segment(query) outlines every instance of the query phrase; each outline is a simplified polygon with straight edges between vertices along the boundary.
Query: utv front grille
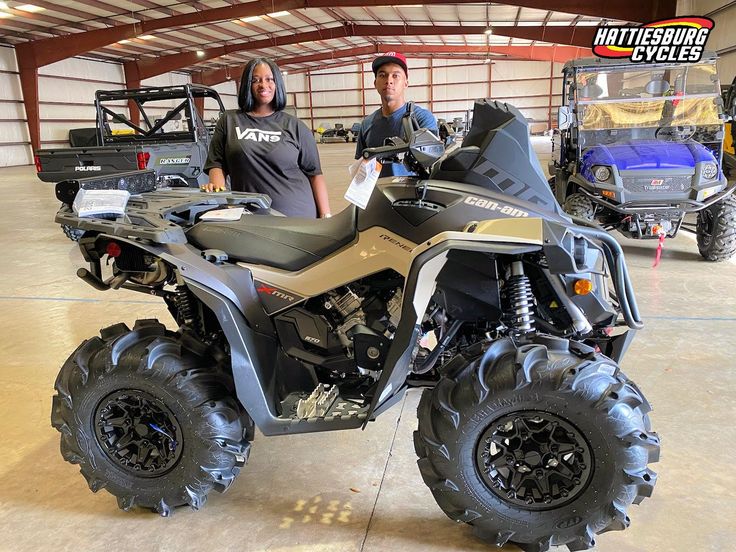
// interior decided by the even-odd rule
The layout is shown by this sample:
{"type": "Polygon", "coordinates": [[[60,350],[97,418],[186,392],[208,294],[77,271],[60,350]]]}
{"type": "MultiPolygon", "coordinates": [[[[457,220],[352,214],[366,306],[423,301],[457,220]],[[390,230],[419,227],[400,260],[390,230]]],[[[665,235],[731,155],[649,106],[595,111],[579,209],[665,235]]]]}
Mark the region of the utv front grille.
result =
{"type": "Polygon", "coordinates": [[[685,176],[642,177],[630,177],[624,176],[622,178],[624,189],[629,192],[640,193],[655,193],[660,192],[664,193],[681,192],[687,191],[691,186],[691,176],[687,175],[685,176]]]}

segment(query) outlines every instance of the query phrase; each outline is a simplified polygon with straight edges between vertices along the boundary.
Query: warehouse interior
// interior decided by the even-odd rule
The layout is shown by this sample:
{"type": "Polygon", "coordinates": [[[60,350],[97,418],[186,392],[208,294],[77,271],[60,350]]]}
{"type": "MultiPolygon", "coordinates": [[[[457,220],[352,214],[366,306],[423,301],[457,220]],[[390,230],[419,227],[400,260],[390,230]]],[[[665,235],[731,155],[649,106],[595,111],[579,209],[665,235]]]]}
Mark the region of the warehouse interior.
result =
{"type": "MultiPolygon", "coordinates": [[[[242,66],[255,56],[272,58],[284,73],[288,110],[314,132],[333,214],[350,206],[345,196],[355,155],[354,132],[334,141],[322,138],[325,130],[350,129],[381,106],[370,64],[381,52],[400,51],[409,62],[407,98],[462,129],[478,97],[512,103],[525,118],[541,170],[547,178],[562,97],[562,70],[566,62],[591,56],[592,35],[599,25],[629,25],[687,15],[705,16],[716,22],[706,45],[718,55],[717,70],[722,86],[736,77],[736,3],[723,0],[655,0],[602,4],[563,0],[531,0],[499,3],[392,0],[351,1],[123,0],[18,1],[0,1],[0,186],[6,207],[0,221],[0,246],[5,261],[0,266],[0,355],[0,457],[2,550],[160,550],[317,551],[322,552],[523,550],[510,542],[497,548],[476,537],[470,527],[446,517],[418,472],[413,440],[422,389],[411,389],[391,409],[361,430],[267,437],[257,430],[248,462],[227,494],[212,493],[199,512],[183,506],[166,519],[140,507],[124,513],[108,492],[91,493],[77,466],[66,463],[59,453],[59,435],[50,422],[56,374],[77,345],[115,323],[157,318],[174,331],[177,326],[162,300],[125,290],[99,292],[75,275],[84,262],[78,246],[66,238],[53,218],[60,206],[53,185],[36,177],[35,151],[70,147],[70,130],[95,127],[95,91],[194,84],[215,88],[226,109],[236,109],[242,66]]],[[[735,441],[736,296],[730,284],[736,275],[736,258],[711,264],[699,256],[695,236],[684,232],[665,241],[656,267],[658,240],[634,240],[612,233],[623,249],[644,323],[620,367],[643,390],[652,406],[651,423],[661,438],[661,458],[650,467],[660,475],[653,496],[628,511],[631,527],[597,536],[592,550],[607,552],[719,552],[736,548],[736,502],[729,444],[735,441]]],[[[204,123],[214,125],[220,111],[212,99],[198,103],[204,123]]],[[[136,116],[124,100],[115,106],[124,117],[136,116]]],[[[152,114],[163,117],[175,101],[152,114]]]]}

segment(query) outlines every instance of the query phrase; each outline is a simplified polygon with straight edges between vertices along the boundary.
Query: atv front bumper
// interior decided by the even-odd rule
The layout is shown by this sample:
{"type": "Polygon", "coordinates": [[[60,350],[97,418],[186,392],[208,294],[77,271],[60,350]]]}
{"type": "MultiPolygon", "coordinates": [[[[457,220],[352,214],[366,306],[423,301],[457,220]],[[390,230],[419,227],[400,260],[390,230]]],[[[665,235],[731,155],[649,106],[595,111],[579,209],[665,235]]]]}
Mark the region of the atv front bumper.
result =
{"type": "Polygon", "coordinates": [[[736,188],[736,182],[733,182],[724,190],[703,201],[699,201],[691,199],[683,199],[663,201],[649,200],[637,200],[620,203],[615,203],[590,192],[582,187],[577,190],[594,202],[606,208],[624,215],[633,215],[645,213],[655,213],[673,218],[679,218],[685,214],[698,212],[718,202],[732,194],[736,188]]]}

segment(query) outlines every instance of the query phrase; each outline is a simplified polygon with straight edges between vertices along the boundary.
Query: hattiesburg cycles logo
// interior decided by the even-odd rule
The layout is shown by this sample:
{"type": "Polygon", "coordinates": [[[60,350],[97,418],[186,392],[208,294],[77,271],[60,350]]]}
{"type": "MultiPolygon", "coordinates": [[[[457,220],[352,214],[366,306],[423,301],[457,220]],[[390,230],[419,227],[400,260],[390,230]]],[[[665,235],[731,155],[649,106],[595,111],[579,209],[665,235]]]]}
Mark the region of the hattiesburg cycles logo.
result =
{"type": "Polygon", "coordinates": [[[683,63],[694,63],[701,59],[708,36],[714,25],[713,20],[705,17],[689,16],[651,22],[641,26],[601,26],[597,28],[593,42],[593,51],[595,55],[605,58],[629,58],[631,62],[640,63],[672,62],[683,63]]]}

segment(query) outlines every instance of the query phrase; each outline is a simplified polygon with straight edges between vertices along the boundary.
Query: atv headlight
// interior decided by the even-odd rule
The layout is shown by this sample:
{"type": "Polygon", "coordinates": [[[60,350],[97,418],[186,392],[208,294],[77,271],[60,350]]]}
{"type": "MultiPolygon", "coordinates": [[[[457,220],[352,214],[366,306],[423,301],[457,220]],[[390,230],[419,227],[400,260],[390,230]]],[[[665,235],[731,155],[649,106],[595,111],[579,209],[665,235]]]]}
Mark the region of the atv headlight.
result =
{"type": "Polygon", "coordinates": [[[702,165],[702,174],[705,179],[711,180],[717,177],[718,172],[717,165],[714,163],[709,162],[702,165]]]}
{"type": "Polygon", "coordinates": [[[598,166],[593,168],[593,175],[599,182],[603,182],[609,179],[611,175],[611,172],[609,168],[605,166],[598,166]]]}

